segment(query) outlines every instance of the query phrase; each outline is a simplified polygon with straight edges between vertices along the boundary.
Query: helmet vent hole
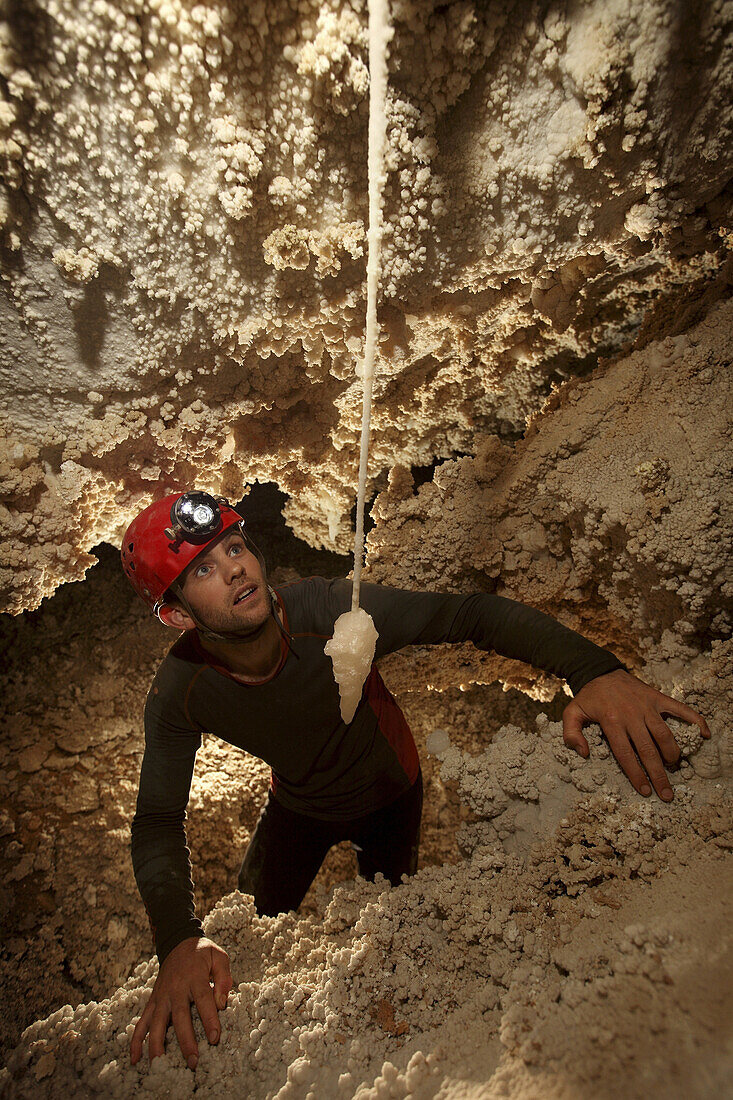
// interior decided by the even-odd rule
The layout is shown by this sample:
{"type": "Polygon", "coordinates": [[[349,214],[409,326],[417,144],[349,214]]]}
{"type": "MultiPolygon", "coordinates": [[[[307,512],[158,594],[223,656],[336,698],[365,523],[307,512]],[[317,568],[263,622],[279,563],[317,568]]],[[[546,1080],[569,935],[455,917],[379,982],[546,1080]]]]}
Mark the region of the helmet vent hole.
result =
{"type": "Polygon", "coordinates": [[[132,542],[131,541],[128,545],[128,552],[130,552],[130,554],[133,550],[134,543],[132,542]]]}

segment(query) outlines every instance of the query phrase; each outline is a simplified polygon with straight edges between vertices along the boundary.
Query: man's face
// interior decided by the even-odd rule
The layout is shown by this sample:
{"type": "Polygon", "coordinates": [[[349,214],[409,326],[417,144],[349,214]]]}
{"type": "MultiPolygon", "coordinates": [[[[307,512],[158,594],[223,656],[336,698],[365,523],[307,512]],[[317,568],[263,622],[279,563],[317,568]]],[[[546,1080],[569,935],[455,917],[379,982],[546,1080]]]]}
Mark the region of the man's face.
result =
{"type": "Polygon", "coordinates": [[[248,548],[240,533],[233,528],[215,543],[207,547],[190,564],[185,572],[182,590],[186,599],[205,626],[213,630],[241,633],[243,637],[258,630],[269,618],[271,607],[271,599],[259,560],[248,548]]]}

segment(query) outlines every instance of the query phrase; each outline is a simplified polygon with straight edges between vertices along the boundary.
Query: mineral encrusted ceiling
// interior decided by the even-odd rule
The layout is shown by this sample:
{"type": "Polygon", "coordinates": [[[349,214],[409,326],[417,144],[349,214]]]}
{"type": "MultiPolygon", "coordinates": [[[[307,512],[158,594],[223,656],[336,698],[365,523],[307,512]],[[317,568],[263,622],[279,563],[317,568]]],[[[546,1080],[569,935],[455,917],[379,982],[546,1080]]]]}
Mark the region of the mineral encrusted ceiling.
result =
{"type": "MultiPolygon", "coordinates": [[[[7,7],[2,33],[3,283],[0,423],[7,437],[0,472],[6,542],[0,578],[3,608],[18,613],[92,565],[90,547],[115,538],[137,508],[167,488],[193,483],[241,497],[255,480],[276,482],[290,497],[285,513],[295,532],[326,548],[348,549],[358,446],[360,387],[354,374],[364,326],[367,102],[366,4],[353,2],[203,4],[49,0],[7,7]]],[[[731,4],[703,2],[433,3],[396,1],[390,66],[388,179],[380,317],[382,328],[370,469],[373,489],[384,488],[390,469],[476,451],[481,435],[516,440],[555,383],[589,370],[634,337],[652,300],[716,278],[729,248],[733,144],[730,140],[731,4]]]]}

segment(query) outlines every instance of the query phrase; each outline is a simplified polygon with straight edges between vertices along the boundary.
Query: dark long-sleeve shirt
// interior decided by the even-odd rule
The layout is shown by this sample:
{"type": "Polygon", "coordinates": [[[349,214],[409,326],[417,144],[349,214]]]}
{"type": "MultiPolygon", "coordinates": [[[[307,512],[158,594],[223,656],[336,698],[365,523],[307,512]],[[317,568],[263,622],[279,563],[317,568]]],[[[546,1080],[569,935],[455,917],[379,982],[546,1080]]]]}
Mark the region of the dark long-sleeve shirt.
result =
{"type": "MultiPolygon", "coordinates": [[[[136,813],[132,823],[132,857],[136,879],[152,925],[160,962],[183,939],[204,934],[195,910],[185,819],[195,758],[204,730],[266,761],[271,766],[273,795],[287,808],[321,820],[356,818],[386,806],[416,781],[419,764],[414,741],[404,716],[373,665],[353,720],[347,725],[341,720],[338,687],[324,646],[339,615],[351,608],[351,582],[314,577],[275,590],[292,645],[283,644],[279,666],[267,681],[246,685],[212,662],[193,631],[180,636],[160,665],[145,706],[145,743],[136,813]]],[[[488,594],[458,595],[404,591],[366,583],[361,588],[361,605],[373,618],[378,634],[375,659],[412,644],[472,641],[477,647],[521,660],[567,680],[574,694],[596,676],[624,667],[616,657],[550,617],[513,600],[488,594]]]]}

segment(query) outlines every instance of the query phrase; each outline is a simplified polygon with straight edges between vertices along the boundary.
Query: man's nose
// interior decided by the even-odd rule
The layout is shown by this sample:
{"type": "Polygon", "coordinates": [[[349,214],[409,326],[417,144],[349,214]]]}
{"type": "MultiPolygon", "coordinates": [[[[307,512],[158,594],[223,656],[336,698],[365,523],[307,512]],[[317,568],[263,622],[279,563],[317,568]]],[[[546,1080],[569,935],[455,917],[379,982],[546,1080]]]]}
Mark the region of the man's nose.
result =
{"type": "Polygon", "coordinates": [[[227,557],[225,574],[230,584],[232,580],[240,577],[245,571],[245,566],[241,555],[233,557],[227,557]]]}

